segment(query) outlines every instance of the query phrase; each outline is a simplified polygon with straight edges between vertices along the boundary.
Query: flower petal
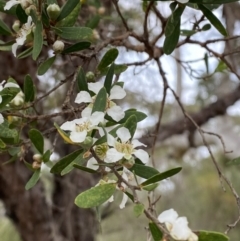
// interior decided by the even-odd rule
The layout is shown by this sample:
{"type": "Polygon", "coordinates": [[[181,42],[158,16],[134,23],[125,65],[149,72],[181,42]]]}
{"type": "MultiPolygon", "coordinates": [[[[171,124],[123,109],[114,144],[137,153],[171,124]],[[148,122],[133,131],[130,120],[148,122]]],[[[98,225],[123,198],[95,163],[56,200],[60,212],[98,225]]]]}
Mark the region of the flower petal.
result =
{"type": "Polygon", "coordinates": [[[114,200],[114,196],[113,195],[106,201],[109,202],[113,202],[114,200]]]}
{"type": "Polygon", "coordinates": [[[178,216],[177,212],[173,209],[168,209],[170,210],[167,210],[161,213],[158,217],[158,219],[160,223],[164,223],[167,222],[172,223],[176,220],[178,216]]]}
{"type": "MultiPolygon", "coordinates": [[[[112,135],[108,134],[107,135],[107,142],[109,146],[113,146],[114,148],[116,140],[115,139],[112,135]]],[[[103,133],[102,137],[104,135],[103,133]]]]}
{"type": "Polygon", "coordinates": [[[119,205],[120,209],[126,208],[125,207],[128,200],[128,196],[124,193],[123,194],[123,198],[121,204],[119,205]]]}
{"type": "Polygon", "coordinates": [[[133,154],[138,158],[145,164],[149,161],[149,156],[147,152],[141,149],[137,149],[139,150],[135,150],[133,154]]]}
{"type": "Polygon", "coordinates": [[[189,235],[188,241],[198,241],[198,237],[195,233],[191,232],[190,237],[189,235]]]}
{"type": "Polygon", "coordinates": [[[176,0],[179,2],[183,4],[187,3],[188,2],[190,1],[188,0],[176,0]]]}
{"type": "Polygon", "coordinates": [[[125,114],[121,107],[119,106],[114,106],[112,107],[107,110],[107,114],[111,117],[112,117],[112,119],[118,122],[119,121],[124,118],[125,114]]]}
{"type": "Polygon", "coordinates": [[[97,111],[93,113],[90,118],[89,118],[92,124],[93,125],[95,125],[93,126],[97,125],[104,120],[104,113],[102,112],[97,111]]]}
{"type": "Polygon", "coordinates": [[[81,113],[82,117],[88,117],[89,118],[91,116],[92,108],[88,107],[86,107],[81,113]]]}
{"type": "Polygon", "coordinates": [[[84,142],[84,139],[85,141],[87,135],[87,131],[85,130],[81,132],[77,132],[75,131],[71,132],[70,137],[69,137],[72,141],[76,143],[80,143],[84,142]]]}
{"type": "Polygon", "coordinates": [[[178,240],[187,240],[191,234],[192,232],[190,228],[188,226],[188,222],[186,217],[178,217],[173,223],[172,229],[170,231],[171,236],[175,239],[178,240]]]}
{"type": "Polygon", "coordinates": [[[116,162],[123,158],[124,154],[119,152],[115,149],[114,148],[110,148],[107,152],[104,161],[108,163],[116,162]]]}
{"type": "Polygon", "coordinates": [[[122,99],[126,96],[126,92],[125,91],[122,87],[118,85],[114,85],[112,89],[110,90],[110,94],[109,98],[110,100],[115,99],[122,99]]]}
{"type": "Polygon", "coordinates": [[[117,135],[120,139],[122,142],[122,143],[126,143],[131,137],[129,130],[125,127],[122,127],[118,129],[116,133],[117,133],[117,135]]]}
{"type": "Polygon", "coordinates": [[[96,170],[98,169],[98,165],[96,164],[98,164],[95,158],[93,157],[92,157],[88,160],[87,165],[87,167],[91,169],[96,170]]]}
{"type": "Polygon", "coordinates": [[[12,46],[12,52],[15,57],[16,57],[16,53],[18,46],[17,42],[16,44],[15,42],[12,46]]]}
{"type": "Polygon", "coordinates": [[[88,83],[88,89],[95,93],[95,94],[99,94],[98,93],[103,86],[103,83],[99,82],[95,82],[97,83],[88,83]]]}
{"type": "Polygon", "coordinates": [[[4,10],[9,10],[10,9],[15,5],[20,3],[20,1],[15,0],[11,0],[7,2],[4,8],[4,10]]]}
{"type": "Polygon", "coordinates": [[[4,118],[2,114],[0,112],[0,123],[1,125],[4,121],[4,118]]]}
{"type": "Polygon", "coordinates": [[[92,102],[92,98],[88,92],[86,91],[80,91],[77,95],[75,101],[75,103],[79,103],[77,104],[84,103],[90,103],[92,102]]]}
{"type": "Polygon", "coordinates": [[[145,147],[148,146],[140,142],[136,139],[134,139],[133,141],[132,139],[133,148],[140,146],[143,146],[145,147]]]}
{"type": "Polygon", "coordinates": [[[76,119],[72,121],[68,121],[64,123],[60,126],[61,129],[67,131],[74,131],[76,130],[76,126],[77,122],[79,124],[81,120],[82,119],[76,119]]]}

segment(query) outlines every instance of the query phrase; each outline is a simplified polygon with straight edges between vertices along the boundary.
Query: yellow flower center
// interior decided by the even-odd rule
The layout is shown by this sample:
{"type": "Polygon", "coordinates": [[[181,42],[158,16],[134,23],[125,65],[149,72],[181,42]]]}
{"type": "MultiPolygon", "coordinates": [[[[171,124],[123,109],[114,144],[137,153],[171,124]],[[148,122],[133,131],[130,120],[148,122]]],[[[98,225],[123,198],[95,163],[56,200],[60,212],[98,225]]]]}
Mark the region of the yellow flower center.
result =
{"type": "Polygon", "coordinates": [[[130,157],[133,152],[133,146],[132,144],[127,142],[128,143],[124,143],[116,142],[115,144],[115,148],[118,152],[123,153],[126,155],[130,155],[130,157]]]}
{"type": "Polygon", "coordinates": [[[84,130],[89,131],[91,130],[90,126],[91,128],[91,123],[88,119],[88,121],[86,121],[81,124],[76,124],[76,128],[75,126],[77,132],[83,132],[84,130]]]}

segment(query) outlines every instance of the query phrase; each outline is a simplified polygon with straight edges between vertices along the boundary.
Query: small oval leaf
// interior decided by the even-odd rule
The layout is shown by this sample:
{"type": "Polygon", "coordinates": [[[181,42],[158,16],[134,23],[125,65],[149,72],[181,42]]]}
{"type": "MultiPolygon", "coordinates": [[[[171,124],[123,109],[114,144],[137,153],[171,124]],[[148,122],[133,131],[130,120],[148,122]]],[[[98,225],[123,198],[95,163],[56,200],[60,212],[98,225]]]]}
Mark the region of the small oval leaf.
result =
{"type": "Polygon", "coordinates": [[[100,72],[102,71],[115,61],[115,60],[117,57],[119,52],[118,51],[116,48],[111,48],[113,49],[108,50],[103,57],[100,62],[97,68],[100,72]]]}
{"type": "Polygon", "coordinates": [[[54,62],[56,58],[56,56],[54,56],[50,58],[40,64],[38,68],[38,73],[36,74],[41,75],[42,75],[46,73],[49,68],[51,67],[54,62]]]}
{"type": "Polygon", "coordinates": [[[40,169],[39,169],[35,171],[32,176],[29,180],[25,186],[25,189],[28,190],[35,186],[38,181],[40,177],[41,171],[40,173],[40,169]]]}
{"type": "Polygon", "coordinates": [[[44,153],[44,139],[41,133],[41,132],[36,129],[31,129],[28,134],[31,141],[35,147],[39,152],[39,153],[43,155],[44,153]]]}
{"type": "Polygon", "coordinates": [[[32,102],[34,99],[35,94],[35,90],[34,85],[32,79],[30,75],[26,75],[24,81],[24,90],[25,102],[32,102]]]}
{"type": "Polygon", "coordinates": [[[78,195],[75,200],[75,203],[78,207],[83,208],[89,208],[98,206],[102,204],[108,200],[114,193],[116,189],[116,184],[112,183],[108,183],[110,184],[105,184],[96,186],[78,195]]]}

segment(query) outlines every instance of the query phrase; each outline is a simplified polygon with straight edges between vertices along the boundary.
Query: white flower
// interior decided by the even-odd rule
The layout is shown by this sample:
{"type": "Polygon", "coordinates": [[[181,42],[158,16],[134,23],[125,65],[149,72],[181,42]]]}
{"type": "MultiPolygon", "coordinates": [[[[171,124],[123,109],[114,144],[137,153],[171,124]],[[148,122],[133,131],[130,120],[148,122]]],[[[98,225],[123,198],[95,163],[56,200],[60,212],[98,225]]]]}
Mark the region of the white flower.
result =
{"type": "Polygon", "coordinates": [[[192,231],[188,226],[188,222],[186,217],[178,217],[178,215],[176,211],[172,209],[170,209],[161,213],[158,217],[159,222],[165,224],[170,234],[175,240],[179,240],[198,241],[198,236],[192,232],[192,231]]]}
{"type": "Polygon", "coordinates": [[[177,2],[184,4],[185,4],[190,1],[188,0],[177,0],[177,2]]]}
{"type": "MultiPolygon", "coordinates": [[[[110,94],[107,101],[106,111],[109,116],[112,117],[113,120],[118,121],[122,119],[125,115],[124,111],[111,100],[118,99],[122,99],[125,97],[126,93],[121,86],[115,85],[110,89],[110,94]]],[[[76,103],[80,104],[81,103],[89,103],[91,104],[82,111],[86,114],[87,114],[91,113],[92,107],[95,100],[96,96],[91,97],[89,93],[86,91],[80,91],[76,97],[75,102],[76,103]]],[[[97,82],[95,83],[88,83],[88,88],[97,95],[100,90],[103,86],[103,83],[97,82]]]]}
{"type": "Polygon", "coordinates": [[[1,125],[4,121],[4,118],[2,114],[0,112],[0,123],[1,125]]]}
{"type": "Polygon", "coordinates": [[[4,8],[4,10],[8,10],[12,8],[14,5],[21,4],[22,8],[25,9],[31,5],[32,4],[32,0],[11,0],[7,2],[4,8]]]}
{"type": "Polygon", "coordinates": [[[97,125],[104,120],[104,113],[100,112],[95,112],[89,117],[83,117],[79,119],[76,119],[72,121],[68,121],[63,124],[62,124],[60,128],[66,131],[70,131],[70,137],[69,137],[73,142],[78,143],[83,143],[86,138],[88,133],[92,131],[94,129],[98,129],[97,125]]]}
{"type": "Polygon", "coordinates": [[[26,22],[18,32],[17,34],[16,43],[15,42],[12,46],[12,51],[15,57],[16,57],[16,53],[18,46],[20,46],[24,44],[27,38],[27,37],[31,32],[34,25],[32,22],[32,20],[31,16],[28,16],[27,24],[26,22]]]}
{"type": "Polygon", "coordinates": [[[149,156],[147,152],[143,150],[139,149],[135,149],[136,147],[141,146],[147,146],[137,140],[132,140],[132,142],[130,142],[131,135],[128,129],[124,127],[122,127],[117,130],[117,135],[120,140],[121,141],[117,141],[113,136],[109,135],[108,135],[107,139],[108,145],[114,147],[112,148],[111,148],[107,151],[106,156],[104,160],[107,162],[116,162],[124,158],[129,161],[132,157],[132,155],[134,155],[141,160],[144,164],[148,162],[149,158],[149,156]]]}

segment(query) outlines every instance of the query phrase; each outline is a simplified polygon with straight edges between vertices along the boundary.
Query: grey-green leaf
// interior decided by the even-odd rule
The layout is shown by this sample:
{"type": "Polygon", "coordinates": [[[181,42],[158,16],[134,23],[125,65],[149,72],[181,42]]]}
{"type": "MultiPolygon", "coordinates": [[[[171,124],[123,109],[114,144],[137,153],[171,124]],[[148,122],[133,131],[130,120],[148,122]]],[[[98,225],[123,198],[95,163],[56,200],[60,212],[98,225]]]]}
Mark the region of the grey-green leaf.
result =
{"type": "Polygon", "coordinates": [[[31,141],[40,154],[44,155],[44,139],[41,133],[41,132],[36,129],[31,129],[28,134],[31,141]]]}
{"type": "Polygon", "coordinates": [[[178,42],[180,34],[180,20],[177,25],[171,35],[167,36],[164,41],[163,49],[164,53],[168,55],[172,53],[176,46],[178,42]]]}
{"type": "Polygon", "coordinates": [[[203,12],[204,15],[210,22],[223,36],[227,36],[228,35],[226,30],[225,28],[217,17],[213,14],[211,10],[208,9],[208,8],[201,4],[198,4],[199,9],[203,12]]]}
{"type": "Polygon", "coordinates": [[[202,230],[198,232],[198,237],[199,237],[198,241],[228,241],[229,239],[229,237],[224,234],[218,232],[206,231],[202,230]]]}
{"type": "Polygon", "coordinates": [[[177,173],[181,171],[182,168],[180,167],[176,168],[175,168],[162,173],[156,174],[158,175],[153,176],[145,181],[141,183],[141,186],[146,186],[150,184],[158,182],[168,178],[169,177],[170,177],[177,174],[177,173]]]}
{"type": "Polygon", "coordinates": [[[56,33],[62,38],[64,39],[75,40],[84,40],[91,41],[93,34],[92,29],[85,27],[58,27],[60,28],[55,28],[56,33]]]}
{"type": "Polygon", "coordinates": [[[49,68],[51,67],[54,62],[56,58],[56,56],[54,56],[50,58],[40,64],[38,68],[38,75],[42,75],[46,73],[49,68]]]}
{"type": "Polygon", "coordinates": [[[62,8],[60,14],[57,19],[57,21],[59,21],[63,19],[69,15],[77,5],[79,2],[79,0],[70,0],[66,1],[66,2],[62,8]]]}
{"type": "Polygon", "coordinates": [[[35,171],[32,176],[29,180],[25,186],[25,189],[28,190],[35,186],[38,181],[40,177],[40,173],[41,173],[40,169],[39,169],[35,171]]]}
{"type": "Polygon", "coordinates": [[[162,232],[161,231],[155,223],[151,222],[149,224],[149,229],[152,235],[154,241],[161,241],[163,236],[162,232]]]}
{"type": "Polygon", "coordinates": [[[30,75],[26,75],[24,81],[24,90],[25,102],[32,102],[34,99],[35,94],[35,90],[34,85],[32,79],[30,75]]]}
{"type": "Polygon", "coordinates": [[[50,172],[55,174],[59,174],[71,163],[80,155],[83,153],[83,149],[79,149],[81,150],[76,150],[78,151],[73,152],[59,160],[52,168],[50,171],[50,172]]]}
{"type": "Polygon", "coordinates": [[[83,192],[76,197],[75,202],[76,205],[81,208],[90,208],[98,206],[102,204],[108,200],[114,193],[116,189],[116,184],[112,183],[108,183],[110,184],[105,184],[96,186],[88,190],[83,192]]]}
{"type": "Polygon", "coordinates": [[[160,173],[159,172],[159,171],[152,167],[139,164],[136,163],[129,169],[132,173],[133,171],[136,175],[146,179],[150,178],[160,173]]]}
{"type": "Polygon", "coordinates": [[[116,48],[111,48],[113,49],[108,50],[103,57],[100,62],[97,68],[100,71],[102,71],[115,61],[115,60],[117,57],[119,52],[118,51],[116,48]]]}
{"type": "Polygon", "coordinates": [[[95,100],[94,105],[93,103],[92,113],[97,112],[95,111],[103,112],[105,111],[107,102],[107,93],[105,87],[103,87],[98,93],[95,100]]]}
{"type": "Polygon", "coordinates": [[[138,204],[134,205],[134,214],[137,218],[138,217],[144,212],[144,205],[140,203],[141,204],[138,204]]]}
{"type": "Polygon", "coordinates": [[[34,34],[33,50],[32,54],[33,60],[36,60],[41,52],[43,44],[43,32],[42,34],[43,30],[42,22],[39,18],[36,23],[36,26],[34,34]]]}

